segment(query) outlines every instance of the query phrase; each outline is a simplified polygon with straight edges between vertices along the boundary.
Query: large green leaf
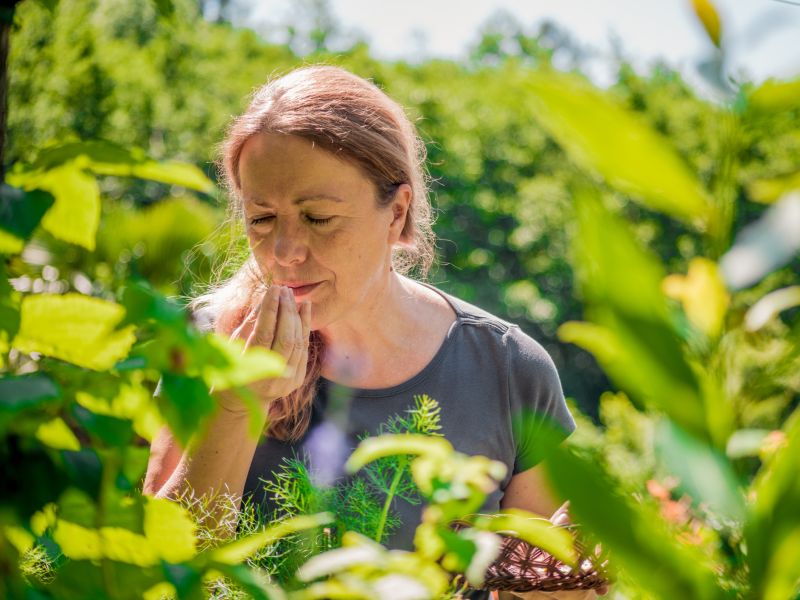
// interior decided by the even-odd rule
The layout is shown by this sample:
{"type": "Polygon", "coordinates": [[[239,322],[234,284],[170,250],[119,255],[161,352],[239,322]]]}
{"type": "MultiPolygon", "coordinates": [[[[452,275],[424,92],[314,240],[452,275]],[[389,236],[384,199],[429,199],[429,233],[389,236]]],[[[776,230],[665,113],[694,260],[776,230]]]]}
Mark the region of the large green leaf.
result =
{"type": "Polygon", "coordinates": [[[722,517],[729,522],[741,523],[745,515],[744,497],[732,466],[722,453],[688,434],[665,418],[656,428],[656,449],[660,460],[667,471],[678,478],[680,489],[687,493],[697,505],[704,505],[714,514],[722,517]]]}
{"type": "Polygon", "coordinates": [[[95,177],[87,173],[76,162],[69,162],[49,170],[9,174],[9,182],[30,191],[43,190],[50,193],[56,199],[52,208],[45,213],[41,221],[42,227],[58,238],[91,250],[95,249],[96,242],[95,238],[100,219],[101,206],[99,188],[95,177]]]}
{"type": "Polygon", "coordinates": [[[128,149],[106,141],[95,140],[82,142],[74,142],[44,150],[39,154],[32,166],[33,171],[49,171],[71,163],[86,169],[97,175],[108,175],[136,177],[185,187],[207,193],[213,191],[214,185],[196,166],[176,161],[157,162],[138,149],[128,149]]]}
{"type": "Polygon", "coordinates": [[[168,562],[175,563],[190,561],[197,553],[196,545],[197,539],[195,535],[196,525],[192,518],[182,506],[170,500],[153,498],[147,498],[145,503],[144,522],[144,533],[149,543],[157,555],[168,562]]]}
{"type": "Polygon", "coordinates": [[[12,344],[18,350],[28,353],[36,352],[64,360],[83,367],[98,370],[106,370],[126,356],[135,339],[132,325],[117,331],[116,327],[124,318],[124,307],[114,303],[74,293],[61,295],[45,294],[27,296],[22,300],[20,329],[12,344]]]}
{"type": "Polygon", "coordinates": [[[51,194],[40,190],[26,191],[3,184],[0,187],[0,254],[15,254],[21,252],[25,242],[31,235],[55,200],[51,194]]]}
{"type": "Polygon", "coordinates": [[[800,529],[800,480],[797,475],[800,471],[800,409],[796,409],[787,421],[784,429],[786,436],[785,444],[763,465],[751,487],[753,501],[750,503],[745,531],[748,551],[748,565],[752,588],[756,593],[770,586],[770,570],[783,561],[784,557],[778,554],[781,545],[792,530],[800,529]]]}
{"type": "Polygon", "coordinates": [[[579,457],[563,447],[555,447],[545,463],[555,490],[570,501],[570,513],[583,529],[595,535],[609,555],[612,570],[624,570],[641,588],[659,598],[690,598],[697,600],[732,597],[717,587],[715,571],[707,558],[700,550],[677,541],[655,510],[647,505],[638,504],[618,493],[623,486],[614,480],[594,461],[579,457]]]}
{"type": "Polygon", "coordinates": [[[579,166],[599,174],[611,185],[649,207],[702,227],[710,219],[711,201],[700,184],[667,140],[636,116],[623,108],[606,93],[598,90],[576,75],[560,73],[550,70],[539,70],[531,78],[525,89],[529,90],[536,117],[579,166]]]}

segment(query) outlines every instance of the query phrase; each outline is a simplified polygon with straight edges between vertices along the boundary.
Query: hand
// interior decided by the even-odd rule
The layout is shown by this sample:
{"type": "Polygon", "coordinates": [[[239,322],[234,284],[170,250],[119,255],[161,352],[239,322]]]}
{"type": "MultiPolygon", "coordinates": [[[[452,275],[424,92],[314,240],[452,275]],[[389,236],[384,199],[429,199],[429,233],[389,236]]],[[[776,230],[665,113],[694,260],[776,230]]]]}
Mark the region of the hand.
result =
{"type": "MultiPolygon", "coordinates": [[[[222,331],[233,329],[230,338],[245,340],[245,349],[258,346],[273,350],[283,356],[287,363],[284,375],[278,378],[263,379],[247,385],[261,400],[265,416],[270,402],[291,393],[302,385],[305,379],[309,348],[311,307],[309,302],[303,302],[299,308],[290,289],[282,286],[270,286],[261,301],[238,326],[231,322],[229,314],[225,319],[220,319],[222,331]]],[[[236,414],[246,414],[246,408],[233,391],[224,391],[217,394],[222,408],[236,414]]]]}

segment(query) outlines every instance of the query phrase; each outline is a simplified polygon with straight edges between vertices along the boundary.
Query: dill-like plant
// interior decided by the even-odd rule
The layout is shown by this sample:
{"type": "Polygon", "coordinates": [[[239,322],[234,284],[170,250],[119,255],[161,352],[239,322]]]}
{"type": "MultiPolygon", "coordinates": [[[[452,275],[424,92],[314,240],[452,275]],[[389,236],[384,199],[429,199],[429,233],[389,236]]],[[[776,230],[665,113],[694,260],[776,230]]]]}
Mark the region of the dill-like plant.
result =
{"type": "MultiPolygon", "coordinates": [[[[421,499],[410,473],[410,456],[390,456],[375,461],[366,466],[361,473],[343,479],[331,487],[317,487],[313,482],[307,456],[286,459],[270,481],[261,479],[265,492],[271,498],[274,508],[268,516],[270,523],[291,517],[325,511],[336,516],[335,525],[316,534],[305,532],[284,538],[263,552],[254,563],[282,584],[292,586],[294,572],[312,555],[340,546],[341,538],[346,531],[355,531],[382,543],[402,525],[400,518],[391,510],[395,500],[400,499],[415,505],[420,503],[421,499]]],[[[404,415],[393,415],[378,428],[377,435],[390,434],[409,434],[440,435],[440,408],[437,401],[426,395],[415,395],[413,408],[408,409],[404,415]]],[[[239,529],[242,534],[265,523],[259,507],[250,503],[243,506],[239,529]],[[243,529],[242,522],[249,523],[243,529]]],[[[370,436],[363,435],[359,442],[370,436]]]]}

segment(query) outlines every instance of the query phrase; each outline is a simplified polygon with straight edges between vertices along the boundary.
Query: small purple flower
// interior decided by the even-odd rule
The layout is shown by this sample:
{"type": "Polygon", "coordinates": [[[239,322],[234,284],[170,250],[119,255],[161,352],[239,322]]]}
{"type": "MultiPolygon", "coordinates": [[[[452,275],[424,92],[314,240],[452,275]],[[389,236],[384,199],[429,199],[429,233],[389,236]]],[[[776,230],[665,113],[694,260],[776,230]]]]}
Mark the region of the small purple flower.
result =
{"type": "Polygon", "coordinates": [[[321,423],[310,431],[304,445],[305,450],[309,458],[310,474],[313,484],[319,487],[328,487],[345,474],[344,465],[351,451],[346,434],[334,422],[326,421],[321,423]]]}

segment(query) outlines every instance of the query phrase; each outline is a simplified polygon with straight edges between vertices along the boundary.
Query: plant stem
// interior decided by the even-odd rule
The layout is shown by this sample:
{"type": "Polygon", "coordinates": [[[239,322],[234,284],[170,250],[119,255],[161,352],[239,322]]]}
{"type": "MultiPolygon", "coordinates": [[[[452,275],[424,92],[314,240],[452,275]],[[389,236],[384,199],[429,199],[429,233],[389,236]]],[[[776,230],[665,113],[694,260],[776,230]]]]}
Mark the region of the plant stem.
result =
{"type": "Polygon", "coordinates": [[[382,538],[391,503],[393,501],[395,494],[406,468],[407,462],[407,458],[404,456],[400,456],[398,467],[392,482],[382,509],[381,515],[375,537],[375,541],[380,543],[382,538]]]}

